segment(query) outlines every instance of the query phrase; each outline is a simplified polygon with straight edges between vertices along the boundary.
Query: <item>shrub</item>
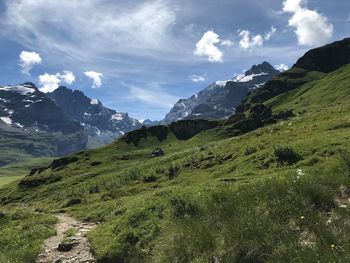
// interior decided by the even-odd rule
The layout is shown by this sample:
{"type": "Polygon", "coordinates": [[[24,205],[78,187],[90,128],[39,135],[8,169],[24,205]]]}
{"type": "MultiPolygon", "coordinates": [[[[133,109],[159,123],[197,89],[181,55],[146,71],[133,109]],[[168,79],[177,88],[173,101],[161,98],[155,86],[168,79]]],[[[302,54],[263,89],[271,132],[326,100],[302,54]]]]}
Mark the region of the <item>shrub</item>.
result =
{"type": "Polygon", "coordinates": [[[179,170],[179,169],[178,165],[176,165],[172,163],[169,167],[168,170],[168,175],[169,179],[173,179],[178,176],[179,170]]]}
{"type": "Polygon", "coordinates": [[[152,175],[147,175],[149,176],[144,176],[143,178],[143,182],[148,183],[152,182],[156,182],[158,178],[156,176],[152,175]]]}
{"type": "Polygon", "coordinates": [[[254,153],[258,150],[257,149],[256,147],[249,146],[245,149],[244,154],[245,155],[247,156],[254,153]]]}
{"type": "Polygon", "coordinates": [[[172,198],[171,198],[170,202],[173,208],[173,215],[176,217],[184,217],[189,215],[193,215],[197,214],[199,209],[198,208],[194,203],[189,200],[185,200],[184,198],[180,197],[174,197],[172,198]]]}
{"type": "Polygon", "coordinates": [[[284,145],[276,145],[278,146],[274,146],[274,155],[278,163],[283,164],[293,165],[294,164],[301,160],[301,156],[290,146],[284,145]]]}
{"type": "Polygon", "coordinates": [[[99,193],[100,191],[99,192],[99,187],[96,185],[94,185],[90,187],[89,192],[90,194],[99,193]]]}
{"type": "Polygon", "coordinates": [[[70,199],[66,204],[65,207],[69,207],[75,205],[81,204],[82,200],[79,198],[74,198],[70,199]]]}
{"type": "Polygon", "coordinates": [[[91,161],[91,166],[97,166],[101,164],[101,162],[99,161],[93,161],[92,163],[91,161]]]}
{"type": "Polygon", "coordinates": [[[349,152],[345,151],[341,151],[340,156],[340,160],[342,169],[345,175],[350,176],[350,156],[349,152]]]}

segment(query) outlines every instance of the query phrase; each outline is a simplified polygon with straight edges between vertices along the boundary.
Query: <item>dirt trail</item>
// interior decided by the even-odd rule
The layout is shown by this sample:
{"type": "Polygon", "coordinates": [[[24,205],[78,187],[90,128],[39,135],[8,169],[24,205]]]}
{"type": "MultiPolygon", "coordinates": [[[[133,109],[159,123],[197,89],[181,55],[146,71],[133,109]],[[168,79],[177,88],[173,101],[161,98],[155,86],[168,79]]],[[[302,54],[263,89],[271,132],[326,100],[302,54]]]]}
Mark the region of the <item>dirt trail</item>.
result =
{"type": "Polygon", "coordinates": [[[96,262],[91,252],[91,247],[89,242],[85,234],[97,226],[92,223],[84,223],[77,220],[65,214],[57,214],[58,222],[56,228],[56,236],[51,237],[44,242],[41,253],[39,255],[36,261],[38,263],[47,263],[51,262],[58,263],[89,263],[96,262]],[[65,233],[69,230],[74,234],[70,237],[65,237],[65,233]],[[65,240],[66,239],[65,245],[58,249],[59,245],[65,240]],[[58,251],[60,250],[66,250],[66,252],[58,251]]]}

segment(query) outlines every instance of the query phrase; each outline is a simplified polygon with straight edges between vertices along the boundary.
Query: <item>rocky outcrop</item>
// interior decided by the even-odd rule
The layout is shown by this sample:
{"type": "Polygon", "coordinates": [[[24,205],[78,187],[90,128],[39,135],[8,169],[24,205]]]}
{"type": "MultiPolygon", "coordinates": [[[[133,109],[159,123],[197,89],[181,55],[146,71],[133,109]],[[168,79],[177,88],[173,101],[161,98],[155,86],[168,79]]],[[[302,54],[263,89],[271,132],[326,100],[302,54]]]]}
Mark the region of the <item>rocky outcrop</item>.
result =
{"type": "Polygon", "coordinates": [[[311,50],[305,53],[305,55],[300,58],[294,66],[297,67],[312,71],[317,71],[327,73],[331,72],[345,65],[350,63],[350,38],[346,38],[342,40],[334,42],[330,44],[317,48],[311,50]]]}
{"type": "Polygon", "coordinates": [[[163,156],[165,154],[163,150],[161,148],[157,148],[151,152],[148,156],[148,158],[151,158],[163,156]]]}
{"type": "Polygon", "coordinates": [[[191,138],[202,131],[210,129],[215,127],[218,125],[218,121],[198,120],[182,120],[177,122],[172,123],[168,126],[162,125],[149,127],[143,126],[141,129],[129,132],[123,138],[124,141],[129,144],[132,143],[136,146],[139,145],[141,139],[149,137],[156,137],[159,142],[164,141],[167,137],[170,132],[174,134],[178,140],[187,140],[191,138]]]}

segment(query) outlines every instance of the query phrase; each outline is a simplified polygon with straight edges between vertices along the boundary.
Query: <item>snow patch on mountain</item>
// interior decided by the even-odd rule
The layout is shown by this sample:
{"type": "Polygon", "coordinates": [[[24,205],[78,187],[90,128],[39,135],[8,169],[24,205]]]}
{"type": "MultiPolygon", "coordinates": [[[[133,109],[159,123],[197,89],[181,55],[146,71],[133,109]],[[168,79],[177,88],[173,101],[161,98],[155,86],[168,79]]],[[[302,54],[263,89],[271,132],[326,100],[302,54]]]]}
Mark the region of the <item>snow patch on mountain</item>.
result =
{"type": "Polygon", "coordinates": [[[19,85],[15,86],[0,86],[0,91],[7,91],[19,93],[22,95],[25,95],[33,93],[36,90],[31,87],[32,86],[26,85],[19,85]]]}
{"type": "Polygon", "coordinates": [[[98,105],[98,103],[99,103],[97,99],[91,99],[91,100],[90,104],[93,105],[98,105]]]}
{"type": "Polygon", "coordinates": [[[1,120],[8,125],[11,126],[12,122],[12,119],[8,117],[0,117],[1,120]]]}
{"type": "Polygon", "coordinates": [[[111,116],[111,120],[115,120],[120,121],[124,119],[121,113],[116,113],[111,116]]]}

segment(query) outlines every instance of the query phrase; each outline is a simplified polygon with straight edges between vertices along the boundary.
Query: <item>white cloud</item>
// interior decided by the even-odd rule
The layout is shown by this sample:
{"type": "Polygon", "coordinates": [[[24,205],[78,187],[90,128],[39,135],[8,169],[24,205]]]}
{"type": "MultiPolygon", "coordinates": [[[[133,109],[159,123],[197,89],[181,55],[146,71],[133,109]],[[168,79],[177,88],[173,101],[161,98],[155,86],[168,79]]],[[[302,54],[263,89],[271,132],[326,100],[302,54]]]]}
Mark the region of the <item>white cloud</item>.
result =
{"type": "Polygon", "coordinates": [[[20,53],[19,60],[19,64],[21,68],[21,72],[24,74],[30,74],[30,72],[34,65],[39,64],[43,61],[42,60],[39,54],[35,52],[23,51],[20,53]]]}
{"type": "Polygon", "coordinates": [[[346,22],[350,22],[350,13],[349,13],[347,18],[346,21],[346,22]]]}
{"type": "Polygon", "coordinates": [[[102,83],[102,80],[103,74],[98,72],[92,71],[87,71],[83,73],[89,78],[92,79],[93,83],[92,88],[97,88],[101,87],[102,83]]]}
{"type": "Polygon", "coordinates": [[[229,47],[234,45],[234,42],[230,40],[224,40],[220,42],[220,45],[224,46],[228,46],[229,47]]]}
{"type": "Polygon", "coordinates": [[[169,94],[165,91],[156,85],[152,85],[152,87],[142,88],[133,85],[129,85],[124,83],[124,86],[128,87],[130,91],[131,97],[130,95],[130,99],[138,101],[143,102],[150,105],[165,109],[169,109],[170,108],[175,104],[178,99],[179,98],[170,94],[169,94]]]}
{"type": "Polygon", "coordinates": [[[57,74],[53,75],[51,75],[47,73],[44,74],[39,76],[39,82],[41,86],[39,90],[45,93],[52,92],[59,87],[59,82],[60,84],[61,80],[57,74]]]}
{"type": "Polygon", "coordinates": [[[293,15],[289,20],[289,26],[294,27],[297,38],[300,45],[311,46],[324,44],[327,40],[331,38],[333,33],[333,26],[324,15],[318,13],[317,11],[308,9],[306,6],[307,4],[307,0],[285,0],[282,5],[282,10],[285,12],[292,13],[293,15]]]}
{"type": "Polygon", "coordinates": [[[274,26],[271,26],[270,31],[267,32],[264,36],[260,34],[254,34],[248,30],[238,30],[239,36],[241,38],[239,42],[240,47],[246,50],[253,49],[253,48],[263,46],[264,42],[270,40],[277,30],[274,26]]]}
{"type": "Polygon", "coordinates": [[[271,26],[271,28],[269,32],[265,34],[264,39],[266,40],[270,40],[272,36],[276,33],[277,29],[273,26],[271,26]]]}
{"type": "Polygon", "coordinates": [[[302,6],[307,4],[307,0],[285,0],[282,5],[284,13],[285,12],[287,12],[294,13],[302,10],[302,6]]]}
{"type": "Polygon", "coordinates": [[[193,82],[202,82],[206,80],[206,75],[202,75],[192,74],[194,75],[190,75],[189,77],[192,81],[193,82]]]}
{"type": "Polygon", "coordinates": [[[241,39],[239,43],[242,49],[250,49],[255,47],[262,46],[264,41],[262,36],[259,34],[255,35],[251,34],[251,32],[247,30],[243,30],[239,32],[239,37],[240,35],[241,39]]]}
{"type": "Polygon", "coordinates": [[[75,74],[74,76],[73,72],[65,70],[65,71],[62,72],[65,74],[60,74],[61,79],[66,83],[69,85],[73,83],[75,80],[75,74]]]}
{"type": "Polygon", "coordinates": [[[223,53],[215,45],[220,43],[219,35],[217,34],[213,31],[207,31],[197,43],[196,46],[196,50],[195,48],[194,54],[201,57],[207,57],[209,62],[220,62],[222,61],[223,53]]]}
{"type": "Polygon", "coordinates": [[[289,66],[285,64],[282,63],[282,64],[275,65],[275,68],[280,71],[282,72],[288,70],[289,68],[289,66]]]}
{"type": "Polygon", "coordinates": [[[63,82],[69,85],[73,83],[75,81],[75,77],[73,73],[73,72],[65,70],[64,72],[63,70],[63,74],[58,73],[54,74],[50,74],[46,73],[42,75],[39,76],[39,82],[40,86],[39,90],[45,93],[52,92],[58,88],[61,82],[62,83],[63,82]]]}

